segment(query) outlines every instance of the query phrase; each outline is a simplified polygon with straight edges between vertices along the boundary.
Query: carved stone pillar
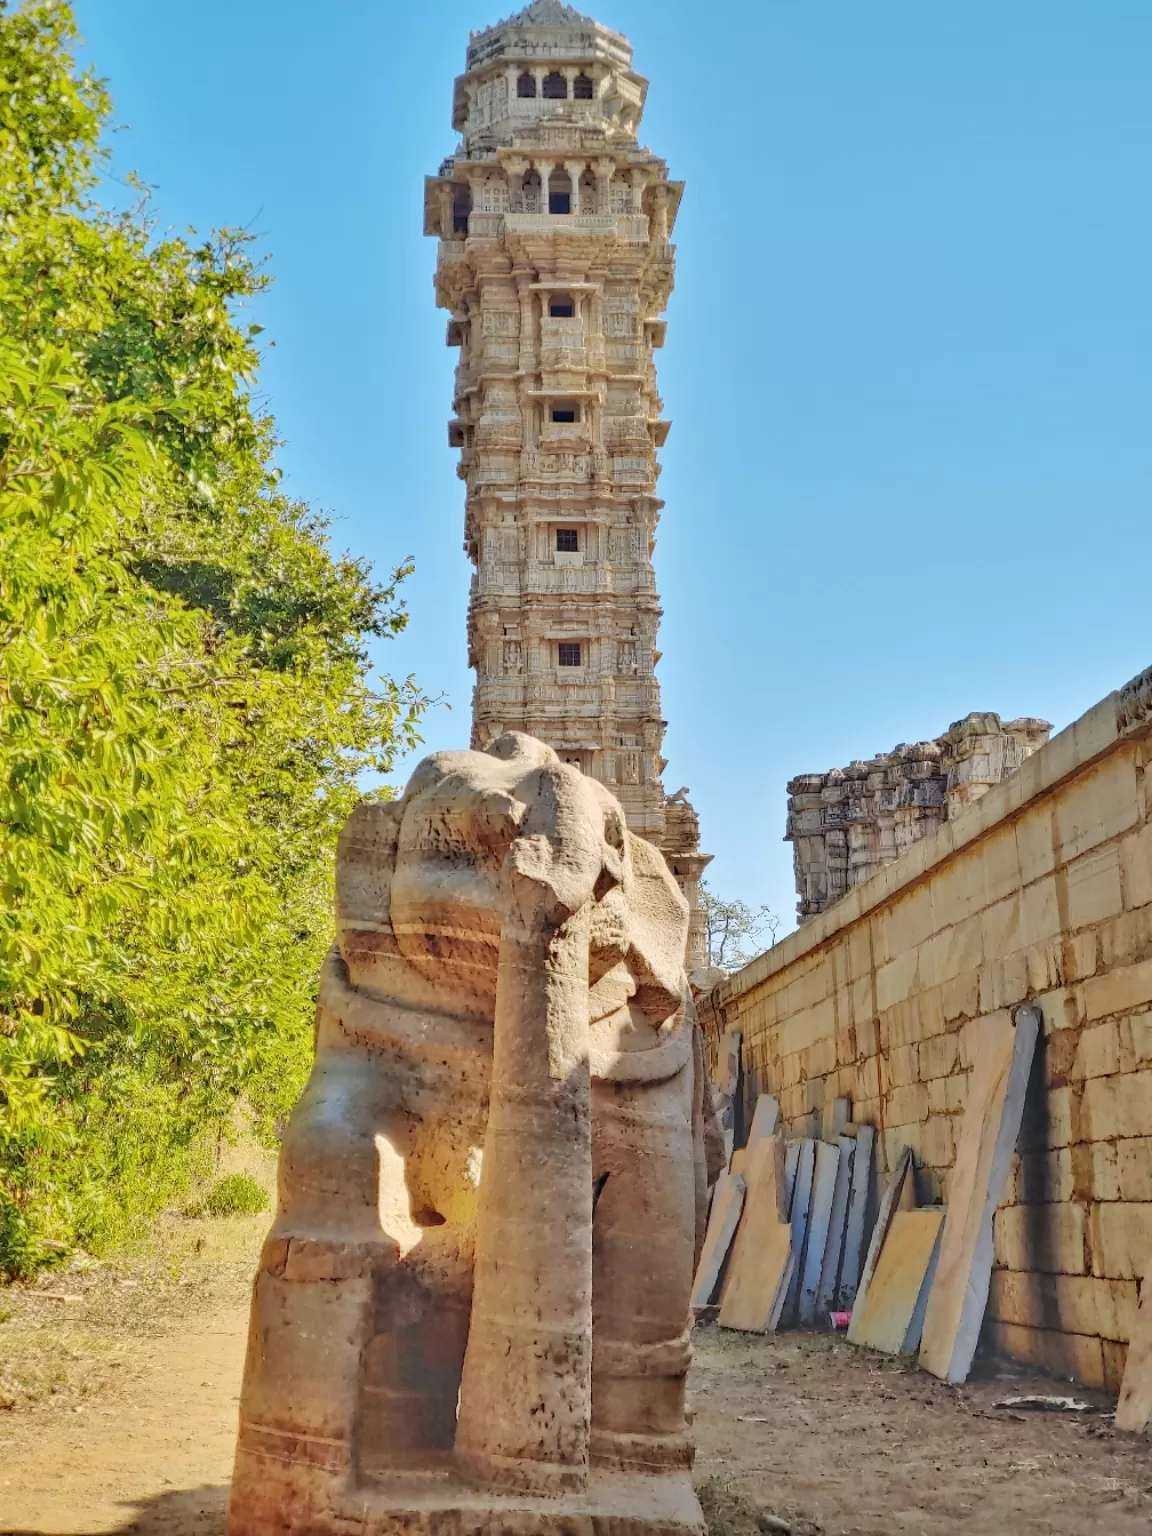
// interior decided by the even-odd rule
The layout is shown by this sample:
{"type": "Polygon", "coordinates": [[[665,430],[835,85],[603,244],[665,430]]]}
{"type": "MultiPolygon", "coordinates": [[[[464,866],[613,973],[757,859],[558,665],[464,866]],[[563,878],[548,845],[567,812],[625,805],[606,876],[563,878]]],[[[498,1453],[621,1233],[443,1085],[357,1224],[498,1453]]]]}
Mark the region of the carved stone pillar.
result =
{"type": "Polygon", "coordinates": [[[630,176],[632,188],[632,213],[641,215],[643,211],[643,193],[648,180],[648,172],[642,168],[633,168],[630,176]]]}
{"type": "Polygon", "coordinates": [[[596,179],[597,201],[597,213],[603,215],[609,214],[611,210],[611,182],[615,169],[615,163],[613,159],[604,157],[596,160],[594,164],[596,179]]]}
{"type": "Polygon", "coordinates": [[[453,205],[453,192],[450,184],[442,184],[439,189],[441,237],[447,239],[452,239],[454,232],[453,205]]]}
{"type": "Polygon", "coordinates": [[[580,203],[580,180],[586,167],[587,162],[582,160],[567,160],[563,162],[571,183],[570,198],[570,211],[573,215],[581,212],[580,203]]]}
{"type": "Polygon", "coordinates": [[[523,180],[530,163],[525,157],[506,156],[503,163],[508,174],[509,187],[508,196],[508,207],[510,212],[523,212],[523,180]]]}
{"type": "MultiPolygon", "coordinates": [[[[533,276],[531,270],[518,270],[514,273],[520,310],[519,348],[518,365],[521,374],[533,373],[535,366],[534,307],[534,297],[531,287],[533,276]]],[[[527,446],[530,440],[526,433],[524,441],[527,446]]]]}
{"type": "Polygon", "coordinates": [[[654,192],[654,200],[652,236],[654,240],[667,242],[669,233],[668,208],[668,190],[666,186],[658,185],[654,192]]]}

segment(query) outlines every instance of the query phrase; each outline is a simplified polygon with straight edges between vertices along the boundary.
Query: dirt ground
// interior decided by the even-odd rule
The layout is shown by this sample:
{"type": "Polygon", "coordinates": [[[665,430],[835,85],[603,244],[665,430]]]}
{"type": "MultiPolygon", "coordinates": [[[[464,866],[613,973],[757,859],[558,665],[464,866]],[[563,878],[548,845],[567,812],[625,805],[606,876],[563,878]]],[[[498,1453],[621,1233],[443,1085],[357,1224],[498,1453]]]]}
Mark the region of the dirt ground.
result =
{"type": "MultiPolygon", "coordinates": [[[[1110,1426],[1106,1399],[1076,1390],[1103,1410],[1079,1416],[997,1409],[1006,1395],[1061,1393],[1064,1387],[1033,1375],[997,1372],[958,1390],[826,1335],[754,1338],[712,1328],[698,1330],[692,1392],[698,1448],[697,1475],[715,1536],[790,1530],[793,1536],[897,1536],[955,1532],[971,1536],[1032,1536],[1095,1532],[1126,1536],[1152,1531],[1152,1440],[1119,1435],[1110,1426]]],[[[245,1338],[248,1286],[266,1217],[172,1221],[145,1254],[101,1265],[83,1264],[45,1278],[36,1287],[0,1289],[0,1532],[63,1536],[116,1532],[140,1536],[221,1536],[245,1338]]]]}

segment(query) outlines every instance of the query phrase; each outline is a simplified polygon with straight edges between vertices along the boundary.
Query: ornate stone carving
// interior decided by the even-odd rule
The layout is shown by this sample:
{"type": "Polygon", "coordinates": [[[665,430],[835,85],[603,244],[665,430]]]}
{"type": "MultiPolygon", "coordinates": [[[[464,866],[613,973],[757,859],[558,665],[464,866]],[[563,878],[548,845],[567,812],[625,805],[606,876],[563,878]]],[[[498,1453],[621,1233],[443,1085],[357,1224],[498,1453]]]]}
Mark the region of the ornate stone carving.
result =
{"type": "Polygon", "coordinates": [[[1119,690],[1117,709],[1117,726],[1122,733],[1140,728],[1152,717],[1152,668],[1148,668],[1119,690]]]}
{"type": "Polygon", "coordinates": [[[468,550],[485,570],[469,609],[469,655],[479,655],[475,635],[487,619],[545,657],[539,689],[513,701],[499,696],[509,669],[485,668],[474,693],[475,744],[495,711],[510,724],[537,731],[562,754],[569,750],[594,775],[613,765],[630,828],[663,847],[666,814],[659,770],[663,733],[659,689],[649,663],[660,608],[650,553],[658,506],[649,502],[659,470],[656,445],[664,440],[652,345],[664,332],[657,318],[671,290],[674,251],[669,241],[682,188],[635,136],[645,93],[626,39],[589,19],[529,9],[471,37],[465,73],[456,81],[453,120],[465,142],[427,183],[425,230],[441,239],[436,297],[455,306],[447,339],[461,348],[455,392],[467,495],[468,550]],[[596,668],[560,669],[556,647],[541,642],[562,629],[566,638],[605,658],[596,668]],[[486,534],[511,515],[525,536],[514,556],[486,534]],[[613,757],[621,733],[645,740],[647,765],[613,757]],[[541,93],[548,58],[562,60],[563,99],[541,93]],[[618,670],[610,666],[607,644],[630,632],[646,640],[623,650],[618,670]],[[603,676],[635,680],[643,671],[645,685],[603,688],[603,676]],[[591,82],[591,98],[574,96],[576,74],[591,82]],[[466,240],[459,227],[462,207],[471,198],[466,240]],[[523,75],[531,82],[528,95],[517,95],[523,75]],[[568,547],[556,547],[561,525],[568,547]],[[650,233],[646,202],[656,214],[650,233]]]}
{"type": "Polygon", "coordinates": [[[1048,740],[1050,723],[1029,717],[1003,723],[995,713],[974,713],[955,723],[937,740],[896,746],[892,752],[822,774],[802,774],[788,783],[788,817],[785,840],[792,840],[799,920],[811,918],[979,798],[1048,740]]]}
{"type": "Polygon", "coordinates": [[[622,806],[603,788],[533,738],[506,733],[481,752],[436,753],[417,768],[401,802],[361,804],[342,833],[337,865],[337,941],[320,978],[315,1070],[283,1138],[277,1217],[263,1250],[254,1291],[228,1536],[457,1536],[523,1532],[703,1536],[688,1477],[692,1449],[684,1414],[692,1276],[706,1212],[705,1130],[712,1110],[683,966],[688,908],[658,851],[626,829],[622,806]]]}

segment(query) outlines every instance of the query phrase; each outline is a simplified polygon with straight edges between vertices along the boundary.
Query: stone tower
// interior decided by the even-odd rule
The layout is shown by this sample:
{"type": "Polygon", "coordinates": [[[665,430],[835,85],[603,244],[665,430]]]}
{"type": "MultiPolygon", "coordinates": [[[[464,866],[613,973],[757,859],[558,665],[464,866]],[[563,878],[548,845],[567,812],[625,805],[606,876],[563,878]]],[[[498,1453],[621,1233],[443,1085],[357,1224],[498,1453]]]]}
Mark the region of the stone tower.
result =
{"type": "Polygon", "coordinates": [[[462,451],[458,472],[466,484],[465,549],[475,566],[468,617],[469,662],[475,669],[472,745],[480,749],[508,729],[525,730],[610,787],[624,808],[631,829],[663,849],[693,909],[688,965],[704,964],[703,922],[696,889],[708,856],[700,854],[696,817],[680,790],[669,803],[662,784],[664,730],[656,675],[659,606],[652,561],[659,511],[657,450],[668,436],[653,363],[666,331],[662,313],[673,285],[674,249],[669,239],[683,188],[636,138],[648,82],[634,72],[628,40],[557,0],[534,0],[527,8],[469,39],[465,73],[454,83],[453,124],[463,143],[426,182],[425,233],[439,238],[435,283],[438,304],[449,312],[447,343],[460,349],[448,443],[462,451]]]}

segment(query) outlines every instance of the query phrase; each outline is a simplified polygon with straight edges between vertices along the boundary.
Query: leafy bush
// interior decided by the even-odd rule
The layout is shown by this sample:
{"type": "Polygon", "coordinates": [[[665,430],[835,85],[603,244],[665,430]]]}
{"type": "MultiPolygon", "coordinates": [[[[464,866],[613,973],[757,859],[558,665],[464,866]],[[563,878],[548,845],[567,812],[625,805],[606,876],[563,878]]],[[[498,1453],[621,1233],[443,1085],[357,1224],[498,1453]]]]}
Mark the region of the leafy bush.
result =
{"type": "Polygon", "coordinates": [[[269,1138],[308,1074],[315,979],[328,942],[334,841],[366,771],[387,772],[398,749],[414,744],[424,700],[415,684],[372,675],[367,646],[404,628],[403,565],[381,586],[361,561],[332,553],[324,519],[283,494],[274,460],[275,426],[253,403],[258,328],[236,318],[265,283],[244,236],[226,232],[200,242],[155,238],[145,206],[108,212],[94,200],[109,100],[104,84],[76,66],[74,17],[64,0],[31,0],[13,11],[0,2],[0,594],[0,1272],[25,1275],[78,1241],[94,1252],[120,1241],[205,1173],[205,1149],[243,1095],[269,1138]]]}
{"type": "Polygon", "coordinates": [[[196,1207],[195,1214],[201,1213],[212,1216],[255,1215],[267,1209],[269,1205],[268,1192],[250,1175],[236,1173],[225,1176],[215,1181],[208,1189],[196,1207]]]}

